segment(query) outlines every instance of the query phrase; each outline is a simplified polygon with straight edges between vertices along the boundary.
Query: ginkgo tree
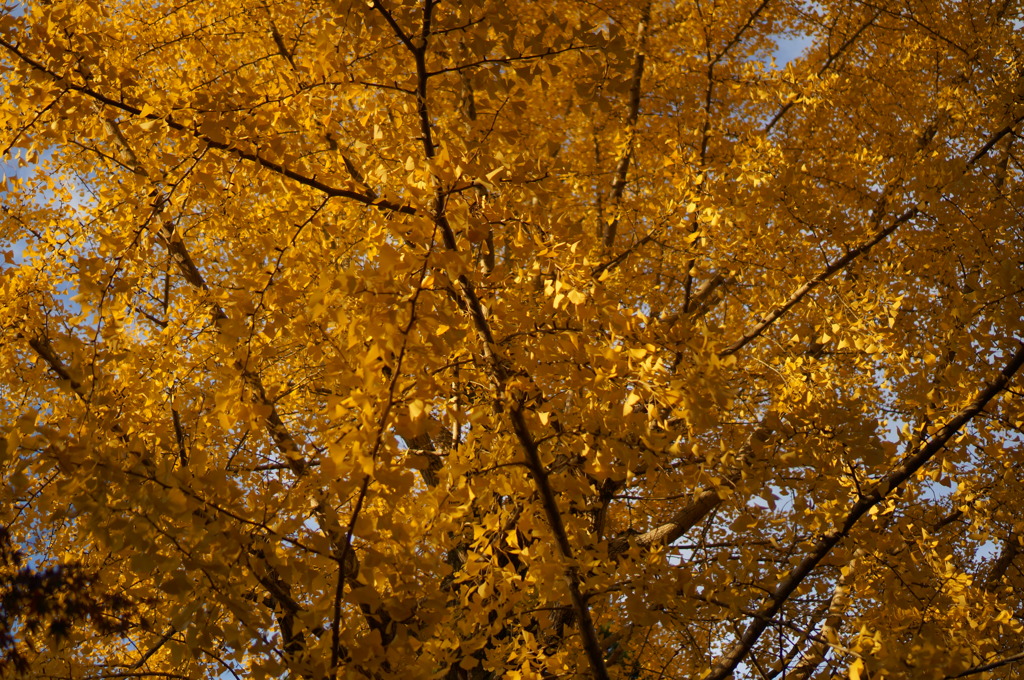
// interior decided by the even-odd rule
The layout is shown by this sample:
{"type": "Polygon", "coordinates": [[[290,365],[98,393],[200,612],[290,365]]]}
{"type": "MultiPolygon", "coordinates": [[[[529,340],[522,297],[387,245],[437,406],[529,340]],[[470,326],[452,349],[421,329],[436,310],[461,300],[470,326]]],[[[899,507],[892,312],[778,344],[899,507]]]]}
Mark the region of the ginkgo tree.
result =
{"type": "Polygon", "coordinates": [[[1024,666],[1024,386],[1024,37],[1018,0],[406,0],[7,0],[0,21],[0,147],[5,157],[0,282],[0,649],[3,671],[41,678],[703,678],[1019,678],[1024,666]],[[774,57],[785,42],[807,46],[786,64],[774,57]]]}

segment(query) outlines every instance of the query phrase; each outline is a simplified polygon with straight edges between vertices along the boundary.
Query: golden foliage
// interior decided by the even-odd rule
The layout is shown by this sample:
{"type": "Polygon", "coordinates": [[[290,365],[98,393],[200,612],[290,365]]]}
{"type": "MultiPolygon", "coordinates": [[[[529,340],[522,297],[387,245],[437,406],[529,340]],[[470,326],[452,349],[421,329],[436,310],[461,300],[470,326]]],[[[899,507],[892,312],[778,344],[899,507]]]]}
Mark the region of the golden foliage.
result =
{"type": "Polygon", "coordinates": [[[51,575],[31,627],[4,603],[1,647],[32,677],[559,678],[888,678],[1019,677],[1024,609],[1020,364],[1024,363],[1024,40],[1020,5],[1012,0],[523,1],[37,0],[7,4],[0,22],[0,140],[8,172],[3,191],[0,344],[0,527],[28,566],[0,570],[0,594],[14,592],[15,579],[51,575]],[[74,582],[89,591],[90,608],[73,607],[74,582]]]}

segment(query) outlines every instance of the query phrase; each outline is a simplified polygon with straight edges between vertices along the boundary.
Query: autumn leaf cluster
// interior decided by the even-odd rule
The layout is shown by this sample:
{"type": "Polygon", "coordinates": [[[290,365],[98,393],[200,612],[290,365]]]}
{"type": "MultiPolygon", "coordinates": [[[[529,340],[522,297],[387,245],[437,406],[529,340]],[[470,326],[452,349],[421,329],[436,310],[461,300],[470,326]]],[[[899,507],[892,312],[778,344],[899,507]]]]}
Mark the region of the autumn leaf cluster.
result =
{"type": "Polygon", "coordinates": [[[1024,14],[1016,0],[563,0],[359,0],[38,0],[6,3],[0,22],[0,144],[6,168],[0,217],[0,527],[25,565],[0,564],[0,594],[38,576],[40,610],[29,625],[1,605],[0,648],[12,668],[39,678],[631,678],[1019,678],[1024,612],[1021,366],[1024,362],[1024,14]]]}

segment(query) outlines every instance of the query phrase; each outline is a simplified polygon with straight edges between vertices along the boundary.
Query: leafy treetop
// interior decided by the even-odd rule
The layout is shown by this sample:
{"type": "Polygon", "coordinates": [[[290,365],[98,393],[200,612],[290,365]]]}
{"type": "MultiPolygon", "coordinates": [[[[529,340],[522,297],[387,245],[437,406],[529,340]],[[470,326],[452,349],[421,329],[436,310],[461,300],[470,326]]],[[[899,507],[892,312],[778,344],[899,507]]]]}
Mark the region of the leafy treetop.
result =
{"type": "Polygon", "coordinates": [[[9,668],[42,678],[687,678],[1019,678],[1024,604],[1020,366],[1024,361],[1024,198],[1020,138],[1024,117],[1024,38],[1016,0],[739,0],[363,1],[39,0],[7,4],[0,20],[0,146],[9,164],[0,223],[4,262],[0,278],[0,523],[4,555],[23,554],[28,566],[0,559],[0,649],[9,668]],[[771,57],[782,40],[807,41],[803,54],[783,65],[771,57]]]}

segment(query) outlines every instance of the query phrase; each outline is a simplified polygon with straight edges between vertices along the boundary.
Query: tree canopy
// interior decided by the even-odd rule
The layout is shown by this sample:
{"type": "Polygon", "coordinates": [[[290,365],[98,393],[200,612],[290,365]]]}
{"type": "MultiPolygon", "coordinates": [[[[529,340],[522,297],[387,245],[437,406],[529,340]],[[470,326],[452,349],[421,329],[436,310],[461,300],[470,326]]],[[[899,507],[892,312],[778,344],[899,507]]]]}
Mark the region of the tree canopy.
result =
{"type": "Polygon", "coordinates": [[[1024,397],[1018,373],[1024,360],[1024,16],[1017,0],[220,0],[7,0],[0,22],[0,143],[8,171],[2,194],[0,296],[0,651],[3,670],[41,678],[695,679],[1020,677],[1024,659],[1024,397]]]}

